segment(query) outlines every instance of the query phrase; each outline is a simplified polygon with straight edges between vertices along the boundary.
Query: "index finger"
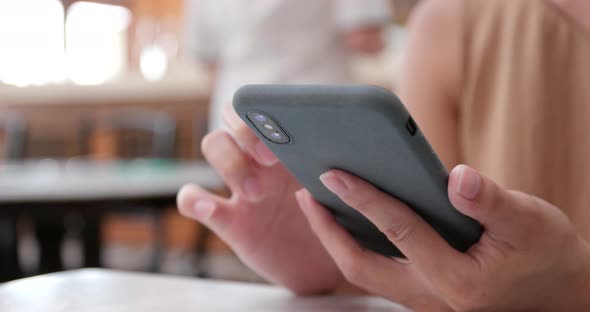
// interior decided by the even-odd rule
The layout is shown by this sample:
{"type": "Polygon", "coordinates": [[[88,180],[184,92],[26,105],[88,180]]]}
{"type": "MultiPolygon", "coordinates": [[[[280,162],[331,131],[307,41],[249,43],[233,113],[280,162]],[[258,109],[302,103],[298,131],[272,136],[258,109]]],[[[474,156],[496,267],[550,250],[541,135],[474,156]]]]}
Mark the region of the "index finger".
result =
{"type": "Polygon", "coordinates": [[[258,163],[263,166],[273,166],[279,161],[272,152],[255,134],[238,115],[234,110],[230,102],[224,107],[223,116],[224,121],[231,131],[236,141],[242,149],[248,153],[258,163]]]}
{"type": "Polygon", "coordinates": [[[440,280],[444,280],[448,277],[440,275],[454,270],[441,270],[441,264],[454,268],[463,269],[467,257],[451,247],[431,226],[405,204],[383,192],[361,179],[345,172],[338,170],[333,170],[321,176],[322,182],[348,205],[357,210],[373,223],[378,229],[386,235],[391,242],[397,246],[417,269],[429,276],[433,276],[440,280]]]}
{"type": "Polygon", "coordinates": [[[312,229],[345,277],[350,282],[374,294],[385,296],[394,301],[403,302],[413,295],[412,292],[425,287],[423,283],[414,273],[411,266],[393,260],[365,249],[359,245],[343,227],[338,224],[332,215],[322,206],[313,199],[307,190],[301,190],[296,193],[296,198],[312,229]]]}

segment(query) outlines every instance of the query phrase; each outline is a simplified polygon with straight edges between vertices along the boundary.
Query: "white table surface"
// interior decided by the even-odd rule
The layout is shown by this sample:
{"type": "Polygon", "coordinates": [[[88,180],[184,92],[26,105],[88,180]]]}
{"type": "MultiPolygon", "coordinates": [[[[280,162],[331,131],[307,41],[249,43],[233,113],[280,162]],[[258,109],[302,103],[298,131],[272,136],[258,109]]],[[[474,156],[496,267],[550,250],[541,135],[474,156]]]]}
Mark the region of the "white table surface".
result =
{"type": "Polygon", "coordinates": [[[366,297],[341,297],[331,296],[299,298],[282,289],[271,286],[225,282],[139,273],[131,273],[92,269],[86,269],[29,278],[0,285],[0,312],[67,312],[89,311],[93,312],[152,311],[251,311],[255,312],[326,311],[350,311],[395,312],[408,311],[400,306],[378,298],[366,297]]]}
{"type": "Polygon", "coordinates": [[[63,85],[53,85],[22,88],[0,84],[0,108],[45,107],[63,106],[78,107],[90,106],[96,103],[115,106],[123,102],[138,102],[180,99],[208,98],[210,97],[207,78],[200,75],[195,76],[191,76],[163,80],[156,82],[149,82],[142,79],[124,79],[115,83],[88,86],[67,84],[63,85]]]}
{"type": "Polygon", "coordinates": [[[8,163],[0,164],[0,204],[9,203],[96,200],[109,200],[143,198],[151,198],[161,196],[173,196],[185,183],[195,183],[207,189],[217,189],[223,186],[222,182],[212,169],[204,162],[172,162],[148,160],[142,161],[101,163],[82,161],[59,162],[48,160],[20,163],[8,163]]]}

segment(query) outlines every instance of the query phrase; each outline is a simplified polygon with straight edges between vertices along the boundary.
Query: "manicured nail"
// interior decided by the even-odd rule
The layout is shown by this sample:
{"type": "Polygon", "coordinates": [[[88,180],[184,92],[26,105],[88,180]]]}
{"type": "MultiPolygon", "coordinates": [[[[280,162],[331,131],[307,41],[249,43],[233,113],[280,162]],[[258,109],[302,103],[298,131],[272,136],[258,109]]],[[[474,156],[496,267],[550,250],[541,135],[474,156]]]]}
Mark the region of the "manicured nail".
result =
{"type": "Polygon", "coordinates": [[[404,264],[411,264],[410,260],[406,258],[394,257],[392,257],[393,260],[399,263],[404,264]]]}
{"type": "Polygon", "coordinates": [[[344,181],[336,174],[332,172],[328,172],[321,175],[320,179],[325,186],[332,192],[337,195],[341,196],[347,194],[349,190],[348,186],[344,183],[344,181]]]}
{"type": "Polygon", "coordinates": [[[255,151],[258,157],[259,162],[263,165],[265,165],[270,166],[275,164],[278,160],[272,151],[261,141],[260,141],[256,143],[255,147],[255,151]]]}
{"type": "Polygon", "coordinates": [[[295,192],[295,194],[296,201],[297,201],[301,209],[305,210],[307,207],[306,202],[304,196],[304,189],[301,189],[295,192]]]}
{"type": "Polygon", "coordinates": [[[255,177],[250,177],[245,180],[245,181],[243,185],[243,188],[245,195],[251,199],[257,198],[262,192],[262,189],[258,181],[255,177]]]}
{"type": "Polygon", "coordinates": [[[213,201],[207,200],[199,200],[194,203],[193,209],[195,216],[198,220],[205,220],[209,219],[213,212],[216,207],[215,203],[213,201]]]}
{"type": "Polygon", "coordinates": [[[461,169],[459,180],[456,187],[456,192],[463,197],[470,200],[474,200],[478,195],[480,191],[481,185],[481,177],[475,170],[470,168],[466,166],[461,166],[460,171],[461,169]]]}

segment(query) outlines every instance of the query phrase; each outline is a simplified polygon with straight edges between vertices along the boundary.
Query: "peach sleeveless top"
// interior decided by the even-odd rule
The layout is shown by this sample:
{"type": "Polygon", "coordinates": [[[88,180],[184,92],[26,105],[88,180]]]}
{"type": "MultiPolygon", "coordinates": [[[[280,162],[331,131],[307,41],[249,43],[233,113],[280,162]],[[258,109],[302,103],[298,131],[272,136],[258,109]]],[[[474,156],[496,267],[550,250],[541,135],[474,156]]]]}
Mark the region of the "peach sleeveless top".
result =
{"type": "Polygon", "coordinates": [[[590,240],[590,32],[572,20],[549,0],[464,0],[463,46],[464,62],[462,100],[459,108],[461,157],[463,162],[480,170],[503,186],[536,195],[558,206],[568,214],[585,237],[590,240]]]}

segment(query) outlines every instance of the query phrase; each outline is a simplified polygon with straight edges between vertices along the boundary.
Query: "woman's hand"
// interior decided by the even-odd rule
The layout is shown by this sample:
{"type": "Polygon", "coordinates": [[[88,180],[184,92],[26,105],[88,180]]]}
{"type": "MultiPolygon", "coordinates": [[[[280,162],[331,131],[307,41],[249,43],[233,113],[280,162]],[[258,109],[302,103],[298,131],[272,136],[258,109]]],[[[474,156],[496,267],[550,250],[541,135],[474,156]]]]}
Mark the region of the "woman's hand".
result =
{"type": "Polygon", "coordinates": [[[221,130],[216,131],[206,136],[202,144],[203,153],[212,166],[227,184],[232,193],[230,198],[223,198],[210,193],[195,185],[185,186],[178,194],[178,206],[181,213],[206,225],[228,244],[244,263],[268,280],[286,287],[297,293],[306,294],[331,291],[343,284],[345,280],[329,255],[311,230],[306,219],[295,201],[294,192],[301,187],[294,178],[278,161],[272,153],[255,135],[237,115],[229,105],[224,113],[224,118],[233,135],[221,130]]]}
{"type": "Polygon", "coordinates": [[[409,263],[400,262],[363,249],[334,221],[333,217],[304,190],[297,192],[297,198],[313,229],[349,281],[372,292],[417,309],[428,311],[451,309],[457,311],[508,311],[512,310],[559,311],[590,311],[590,247],[578,234],[567,216],[554,206],[538,198],[514,191],[504,190],[469,167],[459,165],[451,173],[448,190],[450,201],[460,212],[479,221],[486,228],[481,239],[464,254],[452,248],[424,221],[403,203],[383,193],[363,180],[341,171],[333,170],[321,176],[323,183],[344,201],[369,219],[407,256],[409,263]]]}

